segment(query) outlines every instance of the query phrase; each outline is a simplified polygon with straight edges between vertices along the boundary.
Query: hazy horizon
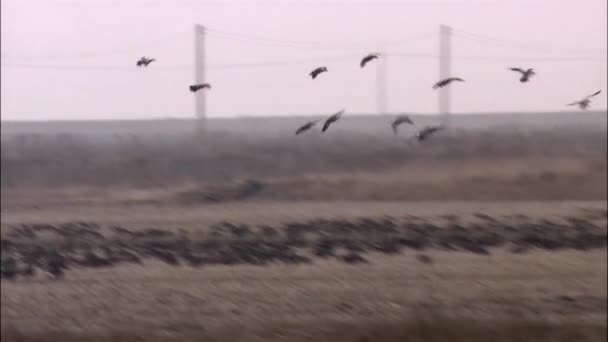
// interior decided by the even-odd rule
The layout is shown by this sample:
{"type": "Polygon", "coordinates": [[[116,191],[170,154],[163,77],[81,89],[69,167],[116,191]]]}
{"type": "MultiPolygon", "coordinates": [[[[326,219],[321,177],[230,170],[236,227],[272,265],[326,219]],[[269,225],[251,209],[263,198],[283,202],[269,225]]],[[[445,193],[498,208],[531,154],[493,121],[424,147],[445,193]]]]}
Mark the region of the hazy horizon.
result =
{"type": "Polygon", "coordinates": [[[193,116],[194,98],[187,88],[194,80],[193,25],[206,25],[207,81],[214,85],[208,94],[208,116],[213,117],[287,116],[331,113],[343,108],[352,113],[376,113],[376,60],[362,70],[357,63],[364,54],[377,51],[387,53],[388,112],[437,113],[437,94],[430,87],[438,79],[438,30],[441,23],[453,27],[452,48],[452,75],[464,78],[468,82],[452,85],[452,109],[454,113],[569,112],[576,108],[565,105],[600,89],[604,92],[593,99],[591,110],[605,111],[608,106],[606,73],[607,25],[605,0],[560,1],[536,0],[499,1],[495,0],[382,1],[304,0],[207,1],[179,0],[171,3],[151,0],[135,0],[124,3],[110,0],[3,0],[1,15],[2,60],[1,77],[1,117],[2,121],[154,119],[187,118],[193,116]],[[518,83],[518,76],[508,67],[533,67],[539,73],[528,83],[518,83]],[[143,55],[158,59],[145,70],[138,69],[134,63],[143,55]],[[329,72],[312,81],[307,74],[318,65],[327,65],[329,72]]]}

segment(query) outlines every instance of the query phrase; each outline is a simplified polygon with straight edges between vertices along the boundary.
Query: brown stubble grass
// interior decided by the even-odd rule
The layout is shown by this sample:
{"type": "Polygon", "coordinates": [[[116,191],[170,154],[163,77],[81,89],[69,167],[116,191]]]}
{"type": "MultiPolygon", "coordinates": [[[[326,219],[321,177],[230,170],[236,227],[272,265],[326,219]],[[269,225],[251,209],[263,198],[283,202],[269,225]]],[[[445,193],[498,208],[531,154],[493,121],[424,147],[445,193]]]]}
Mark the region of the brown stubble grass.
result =
{"type": "MultiPolygon", "coordinates": [[[[435,220],[445,213],[469,220],[476,212],[496,216],[524,215],[553,220],[570,216],[599,215],[606,220],[606,132],[602,125],[592,128],[517,132],[506,130],[451,132],[411,149],[392,139],[347,134],[304,139],[232,136],[211,138],[213,149],[201,152],[191,138],[169,140],[171,144],[153,139],[125,139],[107,144],[85,137],[34,137],[34,142],[2,140],[2,226],[24,222],[57,223],[77,220],[123,225],[133,229],[150,228],[199,230],[223,220],[257,225],[314,219],[391,216],[435,220]],[[262,185],[256,193],[238,202],[230,198],[247,179],[262,185]],[[210,193],[222,199],[218,204],[201,201],[210,193]]],[[[100,270],[72,269],[65,280],[55,281],[41,277],[33,280],[1,281],[1,303],[2,341],[360,341],[606,341],[607,250],[512,253],[494,249],[489,257],[458,252],[424,251],[433,263],[420,263],[412,250],[398,256],[366,255],[371,263],[355,266],[320,259],[309,265],[171,267],[150,261],[142,266],[121,266],[100,270]]]]}
{"type": "Polygon", "coordinates": [[[71,186],[59,188],[37,186],[33,187],[2,188],[2,209],[51,206],[56,207],[75,205],[88,206],[113,204],[130,205],[144,204],[185,206],[201,204],[213,204],[240,201],[292,202],[299,201],[519,201],[606,200],[608,164],[605,159],[570,159],[516,158],[518,159],[441,161],[422,162],[380,172],[360,172],[316,174],[303,176],[287,176],[255,179],[259,189],[244,198],[234,198],[245,184],[241,181],[164,186],[141,189],[122,187],[71,186]],[[209,197],[218,199],[213,201],[209,197]]]}
{"type": "Polygon", "coordinates": [[[73,271],[66,281],[39,280],[33,283],[2,283],[2,316],[3,333],[8,332],[7,341],[16,340],[20,336],[29,336],[30,340],[42,340],[48,331],[64,338],[106,340],[112,337],[139,337],[143,340],[185,340],[288,341],[361,341],[365,337],[372,341],[427,340],[484,341],[498,336],[504,340],[561,340],[581,336],[583,340],[598,341],[606,335],[606,252],[540,252],[518,255],[498,251],[489,256],[479,256],[466,253],[433,251],[429,253],[434,261],[431,265],[419,263],[411,252],[395,257],[373,255],[369,264],[353,266],[320,260],[313,265],[256,267],[250,266],[192,268],[186,267],[173,268],[151,262],[143,267],[127,266],[98,271],[73,271]]]}

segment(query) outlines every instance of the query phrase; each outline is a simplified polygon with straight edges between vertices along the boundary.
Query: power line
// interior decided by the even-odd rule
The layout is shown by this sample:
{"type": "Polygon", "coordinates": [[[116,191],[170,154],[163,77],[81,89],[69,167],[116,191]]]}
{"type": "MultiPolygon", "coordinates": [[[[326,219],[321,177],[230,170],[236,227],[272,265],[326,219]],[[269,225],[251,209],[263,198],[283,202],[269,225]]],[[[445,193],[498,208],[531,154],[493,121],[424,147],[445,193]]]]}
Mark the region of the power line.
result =
{"type": "MultiPolygon", "coordinates": [[[[29,60],[43,59],[44,60],[75,59],[87,59],[120,55],[124,55],[139,50],[136,56],[142,55],[141,51],[152,45],[158,44],[162,44],[176,41],[175,37],[184,35],[186,31],[180,31],[169,34],[157,39],[150,40],[138,45],[94,52],[84,53],[77,52],[77,55],[41,55],[37,56],[27,55],[8,55],[3,54],[2,58],[10,59],[29,60]]],[[[162,46],[166,48],[166,45],[162,46]]]]}
{"type": "MultiPolygon", "coordinates": [[[[519,56],[495,56],[473,55],[453,55],[452,58],[461,60],[484,61],[502,61],[523,60],[532,61],[555,62],[593,61],[601,61],[606,62],[606,58],[597,56],[551,56],[541,57],[519,56]]],[[[439,55],[427,54],[418,54],[394,52],[389,54],[392,56],[396,56],[412,58],[429,59],[439,58],[439,55]]]]}
{"type": "MultiPolygon", "coordinates": [[[[135,65],[131,67],[123,66],[94,65],[88,66],[81,66],[59,65],[32,64],[16,63],[2,63],[1,66],[4,67],[8,67],[26,69],[39,69],[62,70],[78,70],[101,71],[118,71],[137,72],[141,72],[135,65]]],[[[184,70],[192,67],[193,66],[177,65],[175,66],[160,66],[153,68],[156,70],[166,71],[167,70],[184,70]]]]}
{"type": "Polygon", "coordinates": [[[580,54],[581,50],[589,52],[592,51],[605,54],[607,50],[603,49],[594,49],[566,48],[542,45],[535,43],[529,43],[518,41],[504,39],[492,37],[485,35],[469,32],[457,29],[453,29],[455,36],[481,43],[493,44],[499,46],[511,48],[516,48],[525,50],[549,51],[553,52],[561,50],[562,51],[575,51],[580,54]]]}
{"type": "MultiPolygon", "coordinates": [[[[266,67],[278,67],[294,65],[307,64],[318,62],[339,61],[344,61],[359,57],[359,55],[349,54],[351,55],[344,55],[302,60],[290,60],[250,63],[237,63],[211,64],[207,66],[207,69],[214,69],[218,70],[225,69],[255,68],[266,67]]],[[[85,66],[55,65],[14,63],[2,63],[1,65],[5,67],[10,67],[28,69],[45,69],[68,70],[81,70],[104,71],[114,70],[119,71],[142,72],[138,67],[122,66],[93,65],[85,66]]],[[[171,66],[151,66],[145,71],[154,70],[187,70],[192,68],[192,65],[173,65],[171,66]]]]}
{"type": "MultiPolygon", "coordinates": [[[[415,6],[436,6],[455,5],[459,6],[468,5],[475,6],[483,4],[494,4],[499,0],[379,0],[375,1],[355,0],[253,0],[237,1],[215,0],[207,0],[203,2],[192,0],[176,0],[174,3],[200,7],[211,6],[251,6],[255,7],[262,6],[286,6],[290,7],[294,6],[315,7],[321,6],[325,7],[330,6],[342,7],[379,6],[392,7],[415,6]]],[[[52,0],[55,4],[60,5],[101,7],[99,6],[107,7],[115,5],[123,5],[124,1],[116,1],[97,3],[90,1],[66,1],[52,0]]],[[[160,5],[165,1],[145,0],[140,0],[140,5],[160,5]]]]}
{"type": "MultiPolygon", "coordinates": [[[[278,67],[336,61],[346,61],[356,59],[359,55],[351,54],[349,55],[333,56],[320,58],[301,60],[290,60],[248,63],[210,64],[207,68],[211,70],[240,69],[278,67]]],[[[482,61],[511,61],[518,60],[550,62],[600,61],[607,63],[605,58],[593,56],[557,57],[501,56],[487,56],[463,55],[461,56],[452,56],[452,58],[461,60],[482,61]]],[[[14,63],[1,63],[2,67],[26,69],[72,70],[103,71],[114,71],[143,72],[134,66],[125,66],[91,65],[85,66],[38,64],[14,63]]],[[[401,57],[412,59],[436,59],[440,56],[433,54],[423,54],[399,52],[386,52],[386,56],[401,57]]],[[[162,71],[189,70],[194,66],[188,65],[162,65],[162,66],[150,66],[145,72],[156,70],[162,71]]]]}
{"type": "Polygon", "coordinates": [[[359,49],[368,48],[373,45],[401,45],[432,37],[433,33],[421,33],[390,42],[382,41],[369,41],[329,43],[290,40],[271,38],[254,35],[224,31],[211,28],[207,28],[206,32],[217,38],[262,44],[281,47],[289,47],[311,49],[336,49],[340,50],[351,49],[359,49]]]}

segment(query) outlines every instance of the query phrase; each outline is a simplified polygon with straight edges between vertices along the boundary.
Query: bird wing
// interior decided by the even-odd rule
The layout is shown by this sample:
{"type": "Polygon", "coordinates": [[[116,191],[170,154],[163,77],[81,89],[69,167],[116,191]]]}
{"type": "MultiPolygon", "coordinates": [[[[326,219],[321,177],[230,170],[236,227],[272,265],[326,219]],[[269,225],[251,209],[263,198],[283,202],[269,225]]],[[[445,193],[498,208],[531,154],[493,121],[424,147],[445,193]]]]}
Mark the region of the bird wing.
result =
{"type": "Polygon", "coordinates": [[[391,123],[391,125],[394,135],[397,135],[398,131],[397,132],[397,127],[398,125],[396,121],[395,121],[391,123]]]}
{"type": "Polygon", "coordinates": [[[363,68],[366,64],[368,60],[368,56],[364,57],[360,62],[360,67],[363,68]]]}
{"type": "Polygon", "coordinates": [[[360,65],[362,67],[363,67],[370,61],[376,58],[378,58],[378,56],[374,54],[371,54],[366,56],[361,60],[360,65]]]}
{"type": "Polygon", "coordinates": [[[443,129],[443,127],[441,126],[431,126],[429,127],[425,127],[427,128],[423,129],[422,134],[425,136],[427,136],[436,132],[443,129]]]}
{"type": "Polygon", "coordinates": [[[331,124],[332,123],[338,120],[343,114],[345,110],[343,109],[342,109],[328,118],[325,122],[322,129],[323,132],[327,130],[327,129],[331,124]]]}
{"type": "Polygon", "coordinates": [[[597,95],[601,93],[601,90],[598,90],[598,91],[586,97],[585,99],[588,99],[597,95]]]}
{"type": "Polygon", "coordinates": [[[311,128],[316,124],[318,120],[317,120],[306,123],[297,129],[296,134],[297,135],[311,128]]]}
{"type": "Polygon", "coordinates": [[[580,104],[580,101],[577,101],[567,104],[569,106],[577,105],[580,104]]]}
{"type": "Polygon", "coordinates": [[[295,135],[298,135],[307,129],[307,125],[304,125],[300,127],[296,130],[295,135]]]}
{"type": "Polygon", "coordinates": [[[414,123],[409,116],[402,116],[399,118],[400,122],[401,124],[401,122],[411,124],[413,125],[414,123]]]}
{"type": "Polygon", "coordinates": [[[322,132],[326,131],[328,127],[329,127],[332,122],[332,117],[330,117],[330,118],[326,120],[323,126],[322,131],[322,132]]]}
{"type": "Polygon", "coordinates": [[[336,121],[344,114],[345,110],[343,109],[339,111],[332,115],[332,119],[333,117],[334,121],[336,121]]]}
{"type": "Polygon", "coordinates": [[[524,70],[521,68],[513,67],[515,68],[509,68],[509,70],[518,72],[524,74],[525,74],[525,70],[524,70]]]}

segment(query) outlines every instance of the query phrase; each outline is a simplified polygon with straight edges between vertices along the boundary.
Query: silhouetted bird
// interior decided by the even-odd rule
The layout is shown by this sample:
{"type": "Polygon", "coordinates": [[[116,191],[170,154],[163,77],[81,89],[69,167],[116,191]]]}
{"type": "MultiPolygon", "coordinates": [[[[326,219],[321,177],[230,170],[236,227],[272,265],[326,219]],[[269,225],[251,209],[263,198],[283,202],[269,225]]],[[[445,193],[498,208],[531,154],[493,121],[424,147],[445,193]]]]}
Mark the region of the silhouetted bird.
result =
{"type": "Polygon", "coordinates": [[[424,254],[417,254],[416,257],[417,260],[422,263],[427,264],[431,264],[433,263],[433,259],[429,256],[424,254]]]}
{"type": "Polygon", "coordinates": [[[324,72],[327,72],[328,70],[327,68],[323,66],[324,67],[319,67],[315,69],[309,74],[312,78],[312,79],[316,79],[316,77],[320,74],[324,72]]]}
{"type": "Polygon", "coordinates": [[[22,268],[21,273],[22,275],[27,277],[31,277],[35,275],[35,270],[34,266],[30,263],[28,263],[22,268]]]}
{"type": "Polygon", "coordinates": [[[369,62],[374,59],[376,59],[380,56],[379,55],[374,53],[375,54],[370,54],[366,56],[362,59],[360,63],[360,67],[362,68],[369,62]]]}
{"type": "Polygon", "coordinates": [[[464,80],[460,78],[455,77],[451,77],[438,81],[432,88],[434,89],[441,88],[448,85],[449,84],[454,81],[457,81],[464,82],[464,80]]]}
{"type": "Polygon", "coordinates": [[[395,135],[398,133],[398,129],[397,131],[398,126],[404,123],[410,124],[413,125],[414,123],[410,118],[409,116],[405,115],[401,115],[397,117],[391,122],[391,126],[393,131],[395,135]]]}
{"type": "Polygon", "coordinates": [[[60,254],[56,252],[50,252],[47,256],[47,271],[55,278],[61,278],[64,274],[64,270],[67,270],[68,268],[65,257],[60,254]]]}
{"type": "Polygon", "coordinates": [[[9,258],[2,258],[2,260],[0,260],[0,278],[7,279],[11,280],[16,278],[18,274],[17,263],[15,259],[11,257],[7,257],[9,258]]]}
{"type": "Polygon", "coordinates": [[[343,256],[342,257],[342,261],[343,261],[350,264],[367,263],[367,260],[360,255],[356,253],[350,253],[343,256]]]}
{"type": "Polygon", "coordinates": [[[191,85],[189,88],[191,92],[195,92],[201,89],[205,89],[205,88],[209,89],[211,88],[210,84],[206,83],[203,83],[199,84],[191,85]]]}
{"type": "Polygon", "coordinates": [[[429,136],[445,128],[444,126],[427,126],[422,129],[416,136],[416,138],[420,141],[426,140],[429,136]]]}
{"type": "Polygon", "coordinates": [[[580,109],[584,110],[588,108],[590,105],[591,101],[590,99],[595,96],[601,93],[601,90],[598,90],[598,91],[578,101],[573,102],[567,105],[569,106],[578,105],[580,109]]]}
{"type": "Polygon", "coordinates": [[[344,113],[345,110],[343,109],[329,117],[325,122],[322,129],[322,132],[324,132],[328,129],[330,125],[340,119],[340,118],[344,113]]]}
{"type": "Polygon", "coordinates": [[[137,61],[137,64],[135,64],[139,67],[146,67],[152,62],[156,60],[152,58],[142,57],[137,61]]]}
{"type": "Polygon", "coordinates": [[[533,69],[531,68],[525,70],[521,68],[511,68],[508,70],[519,72],[521,75],[520,82],[524,83],[528,81],[529,80],[531,76],[535,75],[535,73],[533,69]]]}
{"type": "Polygon", "coordinates": [[[319,120],[313,120],[315,121],[310,121],[305,124],[297,129],[295,133],[295,135],[298,135],[314,127],[319,120]]]}

